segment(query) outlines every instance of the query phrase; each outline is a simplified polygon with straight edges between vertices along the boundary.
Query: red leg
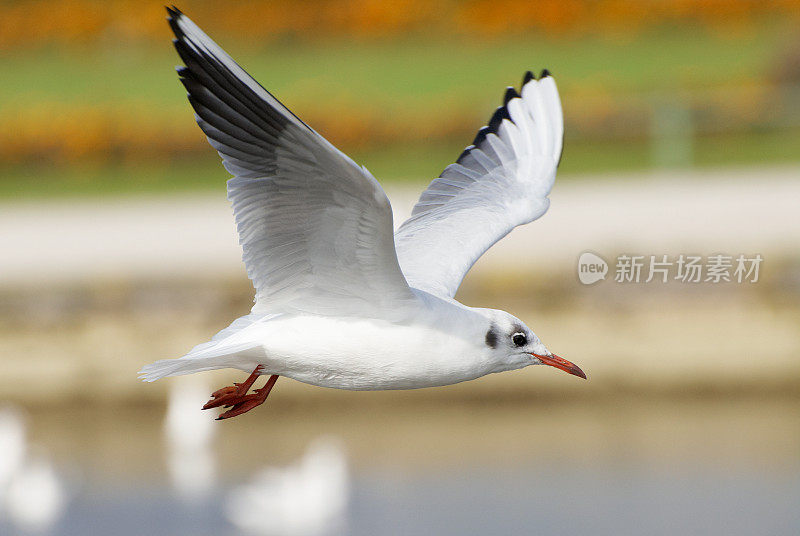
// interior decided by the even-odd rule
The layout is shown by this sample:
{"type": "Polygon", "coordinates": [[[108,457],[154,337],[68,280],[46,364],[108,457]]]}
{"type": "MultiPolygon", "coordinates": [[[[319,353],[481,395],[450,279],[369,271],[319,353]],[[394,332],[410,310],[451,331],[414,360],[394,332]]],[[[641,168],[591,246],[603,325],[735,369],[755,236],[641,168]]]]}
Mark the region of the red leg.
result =
{"type": "Polygon", "coordinates": [[[225,387],[214,392],[211,399],[202,408],[207,409],[222,406],[230,409],[219,416],[216,420],[226,419],[240,415],[262,404],[266,399],[278,378],[278,375],[271,375],[264,387],[257,389],[252,393],[248,394],[249,389],[260,375],[261,366],[259,364],[244,383],[234,383],[234,385],[225,387]]]}
{"type": "Polygon", "coordinates": [[[207,402],[202,409],[208,409],[227,404],[226,400],[237,396],[241,396],[245,395],[252,385],[260,375],[260,371],[261,365],[258,365],[246,380],[242,383],[234,383],[233,386],[226,386],[212,393],[212,399],[207,402]]]}

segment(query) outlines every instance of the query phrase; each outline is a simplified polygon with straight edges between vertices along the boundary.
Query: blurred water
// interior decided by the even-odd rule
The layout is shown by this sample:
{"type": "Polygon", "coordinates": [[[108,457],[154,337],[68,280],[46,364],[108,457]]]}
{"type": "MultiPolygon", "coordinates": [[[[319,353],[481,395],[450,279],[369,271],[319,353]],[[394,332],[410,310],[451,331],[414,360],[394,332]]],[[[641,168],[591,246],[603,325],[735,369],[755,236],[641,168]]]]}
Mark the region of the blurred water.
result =
{"type": "Polygon", "coordinates": [[[355,532],[361,534],[581,534],[607,535],[630,534],[796,534],[800,524],[800,474],[776,475],[743,472],[734,474],[709,471],[686,465],[667,472],[644,468],[619,467],[577,468],[566,467],[522,468],[513,472],[493,472],[488,468],[471,468],[460,474],[424,476],[400,483],[377,479],[363,482],[353,512],[355,532]]]}
{"type": "MultiPolygon", "coordinates": [[[[755,471],[721,472],[687,464],[667,472],[643,468],[621,467],[616,468],[524,467],[514,471],[494,471],[486,467],[469,467],[460,472],[409,474],[370,472],[356,477],[347,533],[360,535],[453,534],[592,534],[596,535],[637,534],[796,534],[800,526],[800,473],[795,471],[784,474],[766,474],[755,471]]],[[[207,504],[189,507],[165,490],[154,487],[123,488],[106,486],[87,490],[76,498],[56,533],[66,535],[102,534],[203,535],[237,534],[225,520],[221,506],[226,487],[209,497],[207,504]]],[[[265,516],[264,525],[271,521],[265,516]]]]}
{"type": "MultiPolygon", "coordinates": [[[[262,467],[294,464],[320,434],[340,437],[352,472],[345,530],[331,532],[361,535],[463,534],[797,534],[800,529],[800,410],[796,400],[682,401],[648,401],[640,400],[558,404],[497,404],[489,400],[440,404],[398,402],[390,405],[282,407],[280,402],[236,422],[221,423],[212,450],[221,475],[207,494],[191,502],[172,486],[165,468],[168,451],[161,440],[163,408],[116,408],[110,411],[75,408],[32,412],[31,434],[53,451],[69,492],[68,510],[51,533],[69,536],[89,534],[218,535],[239,534],[224,515],[225,502],[262,467]]],[[[10,525],[0,523],[1,534],[18,534],[10,525]]],[[[263,525],[268,528],[271,517],[264,511],[263,525]]]]}

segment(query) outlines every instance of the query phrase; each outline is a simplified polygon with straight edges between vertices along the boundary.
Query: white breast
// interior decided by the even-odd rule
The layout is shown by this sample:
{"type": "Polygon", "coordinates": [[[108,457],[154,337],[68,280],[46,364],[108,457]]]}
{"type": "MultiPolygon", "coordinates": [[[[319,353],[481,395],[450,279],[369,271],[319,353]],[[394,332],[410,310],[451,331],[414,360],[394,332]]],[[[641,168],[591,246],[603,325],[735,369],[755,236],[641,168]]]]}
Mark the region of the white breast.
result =
{"type": "Polygon", "coordinates": [[[493,371],[488,354],[465,333],[471,333],[471,329],[447,330],[450,321],[401,325],[375,320],[304,316],[284,316],[259,325],[258,339],[263,342],[264,358],[260,359],[267,373],[283,375],[312,385],[354,390],[407,389],[451,384],[476,378],[493,371]]]}

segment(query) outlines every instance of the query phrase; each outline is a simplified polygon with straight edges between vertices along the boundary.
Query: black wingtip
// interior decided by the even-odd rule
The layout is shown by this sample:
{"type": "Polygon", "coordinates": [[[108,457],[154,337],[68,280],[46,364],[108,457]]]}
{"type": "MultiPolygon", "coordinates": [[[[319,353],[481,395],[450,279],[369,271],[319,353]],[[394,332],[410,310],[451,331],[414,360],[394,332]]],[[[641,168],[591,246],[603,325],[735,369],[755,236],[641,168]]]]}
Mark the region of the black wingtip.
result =
{"type": "Polygon", "coordinates": [[[514,87],[508,86],[506,90],[504,97],[504,105],[507,105],[508,103],[511,99],[520,97],[520,96],[514,87]]]}
{"type": "Polygon", "coordinates": [[[196,79],[193,73],[188,67],[184,66],[176,66],[176,71],[182,81],[184,79],[189,79],[194,80],[196,79]]]}
{"type": "Polygon", "coordinates": [[[488,128],[490,132],[497,133],[500,125],[505,118],[510,120],[510,116],[506,107],[502,106],[497,108],[490,120],[488,124],[488,128]]]}
{"type": "Polygon", "coordinates": [[[535,75],[530,70],[525,73],[523,79],[522,84],[523,88],[528,82],[535,79],[535,75]]]}
{"type": "MultiPolygon", "coordinates": [[[[183,36],[183,32],[180,28],[178,22],[182,15],[179,11],[175,11],[171,8],[167,7],[168,14],[167,21],[176,37],[180,37],[183,36]]],[[[173,39],[173,43],[177,40],[173,39]]]]}
{"type": "Polygon", "coordinates": [[[469,154],[471,150],[475,148],[475,144],[472,144],[465,148],[456,160],[456,163],[461,163],[465,157],[469,154]]]}
{"type": "Polygon", "coordinates": [[[546,69],[543,69],[541,72],[540,76],[540,80],[544,78],[552,76],[550,72],[546,69]]]}
{"type": "MultiPolygon", "coordinates": [[[[506,88],[503,101],[503,105],[497,108],[489,120],[488,125],[480,128],[471,145],[465,148],[456,161],[456,163],[462,163],[462,160],[470,154],[472,150],[481,145],[491,133],[497,134],[498,130],[504,119],[512,120],[506,105],[514,98],[521,98],[520,93],[513,87],[510,86],[506,88]]],[[[524,74],[522,88],[529,82],[536,79],[532,71],[528,71],[524,74]]],[[[550,75],[545,69],[543,76],[550,75]]]]}
{"type": "Polygon", "coordinates": [[[167,21],[174,33],[177,37],[181,37],[183,35],[183,31],[180,28],[178,23],[181,18],[185,16],[178,8],[173,5],[171,6],[164,6],[168,13],[167,21]]]}
{"type": "Polygon", "coordinates": [[[479,130],[474,139],[470,147],[469,146],[465,152],[476,146],[480,146],[483,141],[485,140],[487,135],[491,132],[488,126],[482,126],[479,130]]]}

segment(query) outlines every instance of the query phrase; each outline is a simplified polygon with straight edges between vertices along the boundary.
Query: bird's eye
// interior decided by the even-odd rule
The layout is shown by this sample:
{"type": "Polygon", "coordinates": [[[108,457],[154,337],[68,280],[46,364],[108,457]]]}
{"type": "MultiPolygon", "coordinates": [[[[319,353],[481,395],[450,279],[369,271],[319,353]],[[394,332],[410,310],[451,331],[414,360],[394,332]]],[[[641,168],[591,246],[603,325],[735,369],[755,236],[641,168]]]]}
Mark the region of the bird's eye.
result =
{"type": "Polygon", "coordinates": [[[522,333],[516,333],[512,336],[512,340],[515,345],[519,347],[526,345],[527,341],[526,335],[522,333]]]}

